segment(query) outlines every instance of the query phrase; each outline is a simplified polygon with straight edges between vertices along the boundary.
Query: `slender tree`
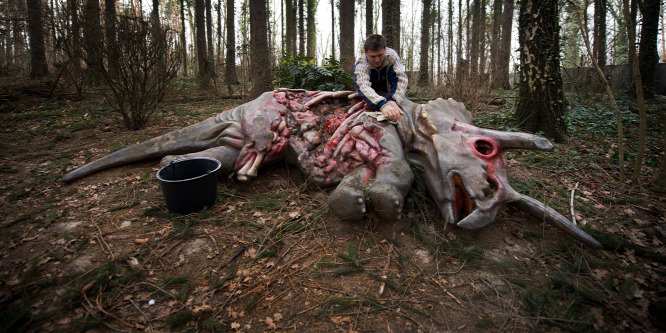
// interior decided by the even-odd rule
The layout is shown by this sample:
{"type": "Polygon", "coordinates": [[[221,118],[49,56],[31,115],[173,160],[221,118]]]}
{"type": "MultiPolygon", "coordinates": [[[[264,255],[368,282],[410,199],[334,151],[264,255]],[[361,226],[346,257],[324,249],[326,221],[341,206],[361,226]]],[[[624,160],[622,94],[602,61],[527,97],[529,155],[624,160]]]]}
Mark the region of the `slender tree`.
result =
{"type": "Polygon", "coordinates": [[[640,64],[640,71],[643,87],[643,92],[646,99],[652,99],[655,95],[654,74],[656,65],[660,59],[657,51],[659,28],[659,15],[662,0],[644,0],[638,1],[640,10],[642,14],[641,36],[639,44],[638,57],[640,64]]]}
{"type": "Polygon", "coordinates": [[[213,42],[212,15],[212,0],[205,0],[206,29],[207,51],[207,63],[212,73],[214,73],[216,68],[215,61],[213,42]]]}
{"type": "Polygon", "coordinates": [[[27,5],[29,42],[31,61],[31,66],[30,77],[42,77],[48,75],[48,66],[46,60],[46,56],[44,44],[44,28],[42,18],[42,13],[41,0],[27,0],[27,5]]]}
{"type": "Polygon", "coordinates": [[[298,51],[296,47],[297,37],[296,13],[296,8],[294,5],[295,0],[285,0],[286,4],[286,44],[287,44],[286,48],[291,51],[291,56],[296,56],[298,51]]]}
{"type": "Polygon", "coordinates": [[[492,82],[491,86],[495,89],[501,87],[500,74],[500,66],[499,66],[501,34],[501,26],[502,8],[503,0],[493,0],[492,25],[492,33],[490,34],[491,42],[490,50],[491,54],[491,68],[490,70],[492,78],[492,82]]]}
{"type": "Polygon", "coordinates": [[[558,142],[563,142],[567,136],[567,129],[564,120],[564,99],[559,57],[560,53],[558,15],[558,0],[521,0],[520,4],[519,27],[520,59],[520,83],[519,98],[516,108],[516,117],[519,123],[520,127],[532,132],[543,131],[547,137],[551,137],[558,142]]]}
{"type": "Polygon", "coordinates": [[[504,0],[504,6],[502,14],[502,21],[501,38],[498,70],[499,72],[499,86],[506,90],[511,89],[511,86],[509,72],[511,49],[511,40],[514,11],[514,0],[504,0]]]}
{"type": "Polygon", "coordinates": [[[316,45],[316,26],[315,22],[316,8],[317,4],[315,0],[307,0],[307,57],[315,57],[316,45]]]}
{"type": "Polygon", "coordinates": [[[457,38],[456,57],[456,80],[459,82],[463,81],[465,69],[464,71],[462,48],[463,50],[462,41],[463,37],[463,33],[462,4],[462,0],[459,0],[458,5],[458,29],[457,33],[458,39],[457,38]]]}
{"type": "Polygon", "coordinates": [[[187,42],[185,28],[186,28],[185,19],[185,13],[184,0],[180,0],[180,13],[181,25],[180,38],[180,42],[182,46],[182,51],[181,49],[183,60],[183,75],[187,76],[187,42]]]}
{"type": "Polygon", "coordinates": [[[340,57],[342,68],[346,73],[352,73],[355,61],[354,48],[354,0],[340,0],[340,57]]]}
{"type": "Polygon", "coordinates": [[[222,18],[221,3],[222,0],[218,0],[218,1],[215,6],[215,7],[217,14],[217,34],[216,63],[217,63],[221,64],[224,57],[224,54],[222,53],[222,49],[221,45],[223,44],[222,37],[223,35],[222,30],[222,26],[221,22],[222,18]]]}
{"type": "Polygon", "coordinates": [[[105,0],[104,5],[104,21],[105,37],[109,76],[114,79],[117,78],[117,73],[119,66],[119,51],[118,49],[116,28],[117,24],[116,5],[116,0],[105,0]]]}
{"type": "Polygon", "coordinates": [[[447,57],[447,70],[450,76],[452,75],[453,69],[453,13],[454,11],[453,0],[449,0],[448,3],[449,8],[448,17],[448,26],[449,24],[447,40],[448,38],[447,57]]]}
{"type": "Polygon", "coordinates": [[[331,12],[332,18],[331,22],[332,26],[331,27],[332,34],[331,45],[331,57],[334,58],[336,53],[335,48],[335,0],[330,0],[331,6],[331,12]]]}
{"type": "Polygon", "coordinates": [[[594,33],[593,52],[601,69],[605,72],[607,47],[606,46],[606,22],[607,4],[607,0],[595,0],[594,5],[594,33]]]}
{"type": "Polygon", "coordinates": [[[101,29],[100,14],[100,5],[99,0],[86,0],[84,5],[83,20],[84,31],[85,59],[90,68],[95,71],[99,71],[104,64],[103,59],[104,54],[103,49],[103,37],[101,29]]]}
{"type": "Polygon", "coordinates": [[[227,16],[226,24],[227,32],[226,50],[225,71],[225,81],[229,84],[238,84],[238,80],[236,72],[236,64],[235,41],[235,13],[234,0],[226,0],[227,16]]]}
{"type": "Polygon", "coordinates": [[[482,0],[473,0],[472,4],[471,15],[472,25],[470,33],[471,40],[469,41],[470,49],[470,56],[469,61],[471,78],[476,79],[479,72],[479,61],[481,38],[481,4],[482,0]]]}
{"type": "MultiPolygon", "coordinates": [[[[562,42],[563,50],[563,59],[562,63],[565,68],[572,68],[582,66],[581,61],[582,60],[580,51],[582,43],[581,34],[582,28],[579,22],[587,21],[587,15],[585,15],[585,20],[580,20],[579,18],[581,10],[578,9],[582,6],[581,0],[569,0],[563,8],[565,15],[562,25],[563,33],[563,38],[562,42]]],[[[596,53],[592,53],[592,55],[596,58],[596,53]]]]}
{"type": "Polygon", "coordinates": [[[201,86],[207,88],[209,85],[210,73],[210,69],[207,64],[206,58],[207,56],[205,20],[205,0],[195,0],[195,14],[196,36],[196,44],[198,67],[198,75],[201,86]]]}
{"type": "Polygon", "coordinates": [[[305,40],[306,32],[305,34],[304,15],[304,0],[298,0],[298,28],[299,48],[298,55],[302,57],[306,55],[305,46],[305,40]]]}
{"type": "Polygon", "coordinates": [[[79,20],[79,2],[76,0],[69,0],[68,3],[69,8],[70,26],[69,32],[71,37],[70,57],[72,66],[72,76],[76,81],[81,73],[82,50],[81,39],[81,28],[79,20]]]}
{"type": "Polygon", "coordinates": [[[480,6],[479,11],[480,17],[479,30],[479,38],[480,42],[479,47],[479,74],[481,78],[482,82],[486,80],[483,77],[486,71],[486,23],[487,15],[486,11],[485,0],[482,0],[480,6]]]}
{"type": "Polygon", "coordinates": [[[251,37],[250,41],[251,63],[251,75],[253,83],[252,88],[252,99],[271,89],[271,78],[269,68],[270,51],[269,51],[267,38],[268,32],[267,0],[250,0],[250,23],[251,37]]]}
{"type": "Polygon", "coordinates": [[[401,54],[400,31],[400,24],[401,20],[400,15],[400,0],[382,0],[382,34],[386,37],[387,46],[391,47],[399,54],[401,54]]]}
{"type": "Polygon", "coordinates": [[[420,56],[419,77],[418,84],[423,87],[428,86],[430,79],[428,64],[429,60],[430,38],[431,14],[432,0],[423,0],[421,28],[421,45],[420,56]]]}
{"type": "MultiPolygon", "coordinates": [[[[644,91],[645,84],[643,83],[643,74],[639,67],[642,65],[643,59],[640,58],[640,54],[637,54],[635,44],[631,42],[629,44],[629,55],[632,60],[633,71],[634,75],[636,94],[638,102],[640,119],[639,130],[638,148],[634,168],[634,172],[632,176],[632,183],[638,184],[643,163],[646,140],[647,132],[646,134],[647,123],[644,99],[645,89],[644,91]]],[[[635,24],[630,17],[629,5],[628,0],[623,0],[623,11],[628,33],[628,37],[630,41],[635,41],[635,32],[632,28],[635,24]]],[[[646,18],[644,14],[642,30],[646,29],[645,24],[650,21],[651,18],[646,18]]],[[[657,9],[656,12],[659,13],[658,8],[652,8],[652,10],[657,9]]],[[[654,41],[656,52],[656,37],[654,41]]],[[[642,6],[641,10],[644,11],[646,8],[642,6]]],[[[643,6],[647,6],[644,2],[643,6]]]]}
{"type": "MultiPolygon", "coordinates": [[[[661,37],[662,45],[662,55],[661,62],[666,64],[666,16],[664,15],[665,11],[664,9],[666,6],[661,6],[661,23],[662,39],[661,37]]],[[[666,155],[665,153],[665,157],[664,161],[666,162],[666,155]]]]}
{"type": "Polygon", "coordinates": [[[365,3],[365,11],[366,27],[365,34],[366,32],[366,37],[371,35],[374,34],[373,23],[373,6],[374,0],[366,0],[365,3]]]}

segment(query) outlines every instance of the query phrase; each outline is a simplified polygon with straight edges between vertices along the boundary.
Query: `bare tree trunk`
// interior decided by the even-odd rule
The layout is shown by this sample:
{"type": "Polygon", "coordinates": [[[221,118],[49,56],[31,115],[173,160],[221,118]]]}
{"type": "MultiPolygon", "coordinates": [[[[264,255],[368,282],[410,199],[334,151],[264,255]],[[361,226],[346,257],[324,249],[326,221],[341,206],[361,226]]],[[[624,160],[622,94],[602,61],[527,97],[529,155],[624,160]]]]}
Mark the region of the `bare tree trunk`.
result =
{"type": "Polygon", "coordinates": [[[222,39],[222,32],[221,17],[222,19],[221,2],[223,0],[218,0],[217,4],[215,8],[217,13],[217,46],[216,51],[217,49],[216,63],[218,64],[222,64],[222,60],[224,57],[221,46],[223,42],[222,39]]]}
{"type": "Polygon", "coordinates": [[[429,82],[429,67],[428,69],[429,55],[430,40],[431,12],[430,14],[432,2],[431,0],[423,0],[422,16],[421,27],[421,45],[420,54],[419,77],[418,84],[423,87],[428,86],[429,82]]]}
{"type": "Polygon", "coordinates": [[[509,72],[511,49],[511,40],[514,9],[514,0],[504,0],[504,7],[502,15],[502,21],[501,38],[499,60],[499,85],[504,89],[511,89],[510,77],[509,72]]]}
{"type": "Polygon", "coordinates": [[[456,81],[459,82],[463,81],[464,71],[462,51],[462,44],[463,34],[462,30],[463,26],[462,21],[463,23],[462,14],[462,0],[459,0],[458,5],[458,36],[456,52],[456,81]]]}
{"type": "Polygon", "coordinates": [[[305,46],[305,35],[306,37],[304,22],[304,0],[298,0],[298,26],[299,46],[298,54],[301,58],[306,55],[305,46]]]}
{"type": "Polygon", "coordinates": [[[42,15],[41,0],[27,0],[28,29],[31,60],[31,67],[30,76],[34,78],[46,76],[48,73],[48,69],[44,45],[44,40],[42,15]]]}
{"type": "Polygon", "coordinates": [[[643,87],[642,88],[645,98],[650,99],[654,98],[655,94],[654,78],[655,68],[659,60],[657,48],[658,42],[659,16],[661,5],[661,0],[645,0],[639,2],[639,7],[641,11],[643,19],[642,20],[640,41],[638,53],[638,58],[640,62],[640,73],[642,80],[643,87]]]}
{"type": "Polygon", "coordinates": [[[374,0],[366,0],[365,3],[366,7],[366,11],[365,15],[366,19],[366,38],[374,33],[373,26],[373,8],[374,0]]]}
{"type": "MultiPolygon", "coordinates": [[[[637,53],[634,41],[636,40],[635,31],[631,27],[636,25],[630,16],[628,0],[623,0],[623,11],[627,28],[629,41],[629,54],[633,61],[633,70],[635,82],[636,93],[638,101],[640,119],[639,130],[638,146],[633,175],[632,176],[632,183],[638,185],[643,162],[647,134],[646,131],[647,123],[644,99],[644,93],[642,79],[642,73],[639,67],[643,59],[640,59],[637,53]]],[[[646,29],[645,24],[651,19],[644,16],[643,21],[643,30],[646,29]]],[[[656,52],[656,37],[654,41],[656,52]]],[[[652,8],[652,10],[657,9],[658,14],[658,8],[652,8]]],[[[655,21],[655,27],[657,24],[655,21]]]]}
{"type": "Polygon", "coordinates": [[[100,12],[100,5],[99,0],[86,0],[84,7],[84,41],[86,53],[86,60],[93,71],[100,71],[104,65],[103,58],[103,40],[101,31],[100,12]]]}
{"type": "Polygon", "coordinates": [[[485,83],[485,79],[484,77],[486,70],[486,10],[485,1],[482,1],[480,8],[480,18],[481,16],[479,27],[479,36],[480,40],[479,49],[479,75],[481,80],[480,83],[485,83]]]}
{"type": "Polygon", "coordinates": [[[491,85],[494,90],[500,87],[500,60],[499,62],[500,55],[501,27],[502,8],[503,0],[494,0],[493,4],[492,29],[492,33],[490,34],[491,42],[490,53],[491,51],[491,66],[490,70],[492,81],[491,85]]]}
{"type": "Polygon", "coordinates": [[[207,63],[211,72],[211,74],[215,73],[216,67],[214,53],[213,41],[212,22],[212,0],[205,0],[206,29],[207,47],[207,63]]]}
{"type": "MultiPolygon", "coordinates": [[[[107,51],[108,67],[108,73],[111,78],[117,78],[119,66],[118,61],[119,54],[117,41],[116,28],[117,23],[116,6],[116,0],[106,0],[105,3],[104,17],[105,31],[105,38],[107,51]]],[[[185,39],[183,31],[182,39],[185,39]]],[[[182,58],[185,64],[186,58],[182,58]]]]}
{"type": "Polygon", "coordinates": [[[430,76],[430,82],[434,82],[435,64],[434,65],[435,56],[434,52],[436,47],[435,40],[435,24],[434,11],[434,7],[431,3],[430,14],[430,45],[429,50],[430,54],[429,58],[430,62],[429,70],[430,76]]]}
{"type": "Polygon", "coordinates": [[[70,30],[72,44],[71,45],[70,52],[71,62],[73,67],[72,70],[72,76],[74,80],[78,80],[81,74],[82,66],[81,62],[82,60],[81,31],[79,20],[79,5],[77,0],[68,0],[69,8],[69,12],[71,25],[70,30]]]}
{"type": "Polygon", "coordinates": [[[382,0],[382,22],[383,30],[382,32],[386,39],[387,45],[395,50],[399,55],[401,54],[400,33],[400,0],[382,0]]]}
{"type": "Polygon", "coordinates": [[[475,82],[478,78],[479,72],[479,61],[481,38],[481,4],[482,0],[473,0],[471,12],[472,14],[472,28],[470,32],[471,36],[470,47],[470,56],[469,60],[470,70],[470,76],[475,82]]]}
{"type": "Polygon", "coordinates": [[[605,74],[606,58],[606,22],[607,0],[595,0],[594,7],[594,34],[593,51],[596,58],[601,69],[605,74]]]}
{"type": "Polygon", "coordinates": [[[437,55],[437,84],[441,84],[441,77],[443,64],[442,63],[442,45],[443,41],[442,28],[441,1],[437,1],[437,21],[438,25],[437,46],[438,50],[437,55]]]}
{"type": "Polygon", "coordinates": [[[448,4],[449,6],[449,17],[448,15],[449,21],[448,38],[447,57],[447,70],[449,77],[453,74],[453,10],[453,0],[449,0],[448,4]]]}
{"type": "Polygon", "coordinates": [[[340,0],[340,57],[342,68],[347,73],[352,73],[355,61],[354,46],[354,0],[340,0]]]}
{"type": "Polygon", "coordinates": [[[331,22],[332,24],[331,31],[332,31],[331,58],[335,58],[336,53],[335,48],[335,17],[334,12],[335,14],[335,8],[334,3],[335,5],[335,0],[331,0],[331,12],[332,18],[331,22]]]}
{"type": "Polygon", "coordinates": [[[226,24],[227,30],[226,52],[225,71],[225,81],[229,84],[238,84],[238,79],[236,73],[236,64],[235,41],[235,13],[234,0],[226,0],[227,16],[226,24]]]}
{"type": "Polygon", "coordinates": [[[251,46],[251,56],[252,62],[251,69],[253,84],[251,97],[255,98],[272,88],[269,66],[270,52],[268,46],[267,36],[268,32],[267,23],[267,0],[250,0],[250,22],[251,38],[250,42],[251,46]]]}
{"type": "Polygon", "coordinates": [[[520,66],[521,64],[519,97],[515,115],[521,128],[534,132],[542,131],[557,142],[564,142],[567,136],[567,129],[564,119],[564,99],[559,57],[560,51],[559,45],[558,0],[522,0],[520,8],[519,29],[520,55],[520,66]]]}
{"type": "Polygon", "coordinates": [[[195,14],[196,36],[196,43],[198,66],[198,74],[201,86],[205,88],[208,88],[210,84],[210,70],[207,64],[206,58],[207,56],[205,21],[205,0],[195,0],[195,14]]]}
{"type": "Polygon", "coordinates": [[[296,27],[296,8],[294,5],[295,0],[286,0],[286,9],[287,13],[286,24],[286,39],[287,49],[291,51],[291,55],[295,57],[298,51],[296,47],[297,30],[296,27]]]}
{"type": "MultiPolygon", "coordinates": [[[[664,9],[666,6],[661,6],[661,23],[662,39],[661,37],[662,45],[662,57],[661,61],[662,63],[666,63],[666,25],[665,20],[666,22],[666,16],[664,15],[665,11],[664,9]]],[[[666,163],[666,156],[664,160],[666,163]]]]}
{"type": "Polygon", "coordinates": [[[184,0],[180,0],[180,8],[181,24],[181,28],[180,37],[182,45],[183,68],[183,75],[187,76],[187,68],[188,64],[187,55],[187,45],[186,30],[185,13],[184,0]]]}
{"type": "Polygon", "coordinates": [[[315,57],[316,49],[316,28],[315,21],[316,7],[315,0],[307,0],[307,57],[315,57]]]}

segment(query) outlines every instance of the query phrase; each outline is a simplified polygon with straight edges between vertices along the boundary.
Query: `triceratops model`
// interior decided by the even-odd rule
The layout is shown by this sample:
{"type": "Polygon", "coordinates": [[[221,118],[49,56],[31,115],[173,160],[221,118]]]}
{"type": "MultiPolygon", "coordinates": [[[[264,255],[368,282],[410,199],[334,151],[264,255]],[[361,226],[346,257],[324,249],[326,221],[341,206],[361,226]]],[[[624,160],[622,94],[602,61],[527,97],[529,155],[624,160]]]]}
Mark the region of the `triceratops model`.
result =
{"type": "Polygon", "coordinates": [[[279,89],[262,94],[259,98],[201,122],[118,151],[68,173],[62,181],[70,182],[97,171],[138,161],[161,158],[163,165],[180,158],[198,156],[213,157],[221,162],[223,172],[235,172],[240,181],[256,176],[259,168],[282,159],[298,167],[318,186],[337,186],[328,199],[330,210],[342,219],[361,220],[369,203],[380,217],[391,220],[400,218],[405,198],[414,180],[410,162],[417,166],[426,182],[429,192],[446,221],[466,229],[479,229],[493,222],[499,209],[507,202],[556,226],[587,245],[601,247],[597,241],[554,210],[536,200],[516,192],[509,185],[504,150],[513,148],[544,150],[552,150],[553,146],[547,139],[524,133],[506,132],[483,129],[471,125],[471,115],[459,101],[438,99],[425,104],[416,104],[406,100],[400,105],[405,113],[395,125],[381,120],[382,116],[376,112],[366,112],[364,103],[352,92],[331,92],[279,89]]]}

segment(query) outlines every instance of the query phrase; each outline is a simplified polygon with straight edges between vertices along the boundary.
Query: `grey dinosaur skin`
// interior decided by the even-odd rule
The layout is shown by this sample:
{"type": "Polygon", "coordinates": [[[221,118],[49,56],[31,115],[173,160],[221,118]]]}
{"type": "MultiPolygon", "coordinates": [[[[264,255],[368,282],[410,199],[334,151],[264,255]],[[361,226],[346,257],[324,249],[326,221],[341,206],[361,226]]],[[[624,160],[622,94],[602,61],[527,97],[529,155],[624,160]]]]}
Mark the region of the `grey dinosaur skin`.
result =
{"type": "Polygon", "coordinates": [[[238,179],[244,181],[256,176],[258,168],[283,159],[297,167],[319,186],[337,186],[328,197],[329,208],[336,215],[345,220],[361,220],[369,205],[382,219],[400,219],[405,198],[412,184],[414,176],[408,162],[415,164],[422,173],[430,195],[437,204],[445,221],[466,229],[479,229],[493,222],[498,211],[506,204],[511,204],[557,227],[587,245],[601,249],[600,244],[556,211],[512,189],[508,181],[505,149],[553,150],[553,146],[548,140],[530,134],[489,130],[471,126],[471,114],[460,101],[438,99],[422,105],[406,100],[400,105],[405,113],[395,125],[379,121],[364,112],[365,104],[353,92],[316,92],[281,88],[264,94],[252,101],[188,127],[174,131],[113,153],[73,171],[63,177],[63,182],[72,182],[94,172],[108,168],[140,161],[161,158],[162,166],[179,158],[201,156],[216,158],[222,163],[221,170],[225,173],[235,172],[238,179]]]}

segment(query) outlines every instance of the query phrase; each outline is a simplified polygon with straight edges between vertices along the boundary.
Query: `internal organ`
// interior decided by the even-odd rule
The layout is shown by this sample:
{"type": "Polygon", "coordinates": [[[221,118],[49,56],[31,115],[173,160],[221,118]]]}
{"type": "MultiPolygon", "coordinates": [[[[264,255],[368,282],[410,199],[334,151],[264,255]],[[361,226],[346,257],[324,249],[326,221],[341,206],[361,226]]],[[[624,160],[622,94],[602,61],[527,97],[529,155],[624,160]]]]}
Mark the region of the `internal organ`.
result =
{"type": "Polygon", "coordinates": [[[360,167],[367,168],[368,182],[374,175],[376,170],[390,161],[391,154],[380,145],[380,140],[386,133],[382,127],[372,123],[359,121],[365,108],[365,102],[350,105],[341,98],[329,98],[345,96],[330,96],[315,92],[285,91],[277,90],[275,94],[275,101],[285,107],[270,108],[270,112],[275,114],[271,118],[269,135],[273,138],[264,146],[258,145],[253,139],[242,150],[235,166],[240,179],[243,175],[254,176],[259,166],[264,162],[280,159],[289,147],[290,153],[300,167],[307,170],[312,177],[313,182],[320,186],[330,186],[338,184],[345,175],[360,167]]]}

